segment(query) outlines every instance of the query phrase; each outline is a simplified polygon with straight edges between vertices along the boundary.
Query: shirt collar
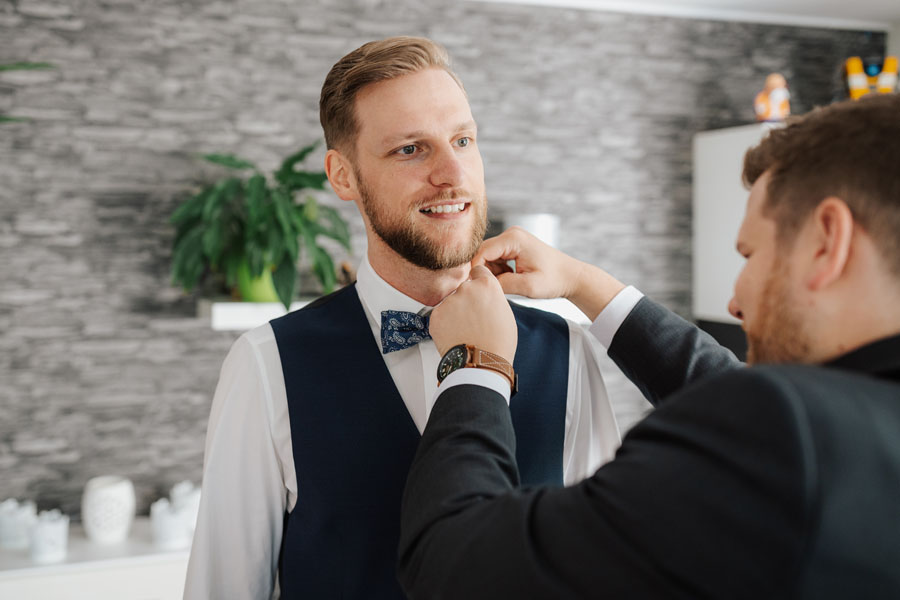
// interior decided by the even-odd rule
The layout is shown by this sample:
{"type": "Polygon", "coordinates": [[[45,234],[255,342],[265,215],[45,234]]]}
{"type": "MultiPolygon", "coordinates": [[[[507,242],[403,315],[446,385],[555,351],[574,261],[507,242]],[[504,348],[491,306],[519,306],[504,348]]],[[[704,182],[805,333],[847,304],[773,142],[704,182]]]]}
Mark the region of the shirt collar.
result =
{"type": "Polygon", "coordinates": [[[380,328],[381,322],[381,312],[387,310],[397,310],[418,313],[424,309],[429,307],[407,296],[393,287],[378,275],[368,260],[367,256],[364,256],[359,267],[357,275],[357,290],[359,297],[370,316],[380,328]]]}
{"type": "Polygon", "coordinates": [[[900,335],[895,335],[874,341],[825,363],[828,366],[844,369],[864,372],[873,375],[893,379],[900,380],[900,335]]]}

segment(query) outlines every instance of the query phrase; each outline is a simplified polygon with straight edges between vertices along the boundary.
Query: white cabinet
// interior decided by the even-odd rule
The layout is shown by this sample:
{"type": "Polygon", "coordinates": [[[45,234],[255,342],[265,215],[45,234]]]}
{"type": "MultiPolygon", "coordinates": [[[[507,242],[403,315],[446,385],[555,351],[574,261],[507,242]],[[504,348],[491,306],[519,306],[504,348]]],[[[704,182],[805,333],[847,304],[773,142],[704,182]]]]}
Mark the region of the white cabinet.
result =
{"type": "Polygon", "coordinates": [[[732,295],[734,283],[743,265],[743,260],[735,249],[736,236],[743,218],[749,193],[744,187],[741,179],[744,154],[749,148],[758,144],[767,131],[778,125],[766,124],[755,124],[745,126],[702,132],[694,135],[693,146],[693,313],[695,320],[737,324],[737,320],[728,313],[727,305],[732,295]]]}
{"type": "Polygon", "coordinates": [[[149,518],[139,518],[135,522],[128,540],[120,544],[98,545],[88,541],[80,526],[71,526],[67,558],[65,562],[49,565],[39,565],[31,561],[27,550],[14,551],[0,548],[0,598],[7,600],[178,600],[182,598],[189,553],[189,549],[174,551],[161,551],[152,544],[149,518]]]}

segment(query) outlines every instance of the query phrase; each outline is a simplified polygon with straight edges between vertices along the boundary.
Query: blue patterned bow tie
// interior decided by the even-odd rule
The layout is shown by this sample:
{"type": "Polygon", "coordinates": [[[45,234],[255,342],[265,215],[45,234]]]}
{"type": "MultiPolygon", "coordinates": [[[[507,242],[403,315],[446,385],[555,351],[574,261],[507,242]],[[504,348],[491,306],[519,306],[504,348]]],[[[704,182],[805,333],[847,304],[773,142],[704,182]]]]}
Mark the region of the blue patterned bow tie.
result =
{"type": "Polygon", "coordinates": [[[428,328],[429,315],[421,316],[415,313],[403,311],[386,310],[381,312],[381,341],[383,354],[412,347],[425,340],[431,338],[428,328]]]}

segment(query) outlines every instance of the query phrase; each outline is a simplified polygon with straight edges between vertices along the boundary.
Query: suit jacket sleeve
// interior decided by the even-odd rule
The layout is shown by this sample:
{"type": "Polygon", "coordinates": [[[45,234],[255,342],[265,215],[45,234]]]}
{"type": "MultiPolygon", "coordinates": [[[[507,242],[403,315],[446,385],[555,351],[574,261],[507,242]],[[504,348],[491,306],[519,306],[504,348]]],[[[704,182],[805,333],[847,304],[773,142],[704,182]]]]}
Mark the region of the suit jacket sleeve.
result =
{"type": "Polygon", "coordinates": [[[775,598],[791,596],[790,582],[800,567],[810,494],[808,489],[802,427],[786,398],[790,391],[750,369],[730,369],[722,376],[712,376],[664,404],[628,434],[616,458],[583,483],[567,488],[517,489],[514,434],[505,400],[497,393],[475,386],[452,387],[439,396],[411,467],[403,500],[398,575],[410,598],[696,598],[700,597],[775,598]]]}
{"type": "Polygon", "coordinates": [[[645,296],[638,303],[622,324],[613,338],[608,351],[609,355],[624,373],[643,393],[648,400],[655,405],[687,385],[701,380],[709,375],[719,373],[742,365],[730,351],[717,343],[711,336],[645,296]]]}

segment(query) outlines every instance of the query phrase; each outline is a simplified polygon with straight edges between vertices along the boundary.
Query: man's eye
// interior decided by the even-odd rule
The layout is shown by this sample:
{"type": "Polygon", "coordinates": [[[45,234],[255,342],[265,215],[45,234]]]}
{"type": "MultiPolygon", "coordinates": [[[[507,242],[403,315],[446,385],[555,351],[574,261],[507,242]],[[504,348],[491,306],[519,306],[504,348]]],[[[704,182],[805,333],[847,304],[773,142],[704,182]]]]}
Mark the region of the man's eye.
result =
{"type": "Polygon", "coordinates": [[[457,140],[457,144],[461,147],[465,147],[468,146],[471,140],[467,137],[464,137],[457,140]]]}
{"type": "Polygon", "coordinates": [[[401,147],[398,151],[398,153],[406,155],[410,155],[414,154],[416,150],[416,146],[414,145],[408,145],[401,147]]]}

